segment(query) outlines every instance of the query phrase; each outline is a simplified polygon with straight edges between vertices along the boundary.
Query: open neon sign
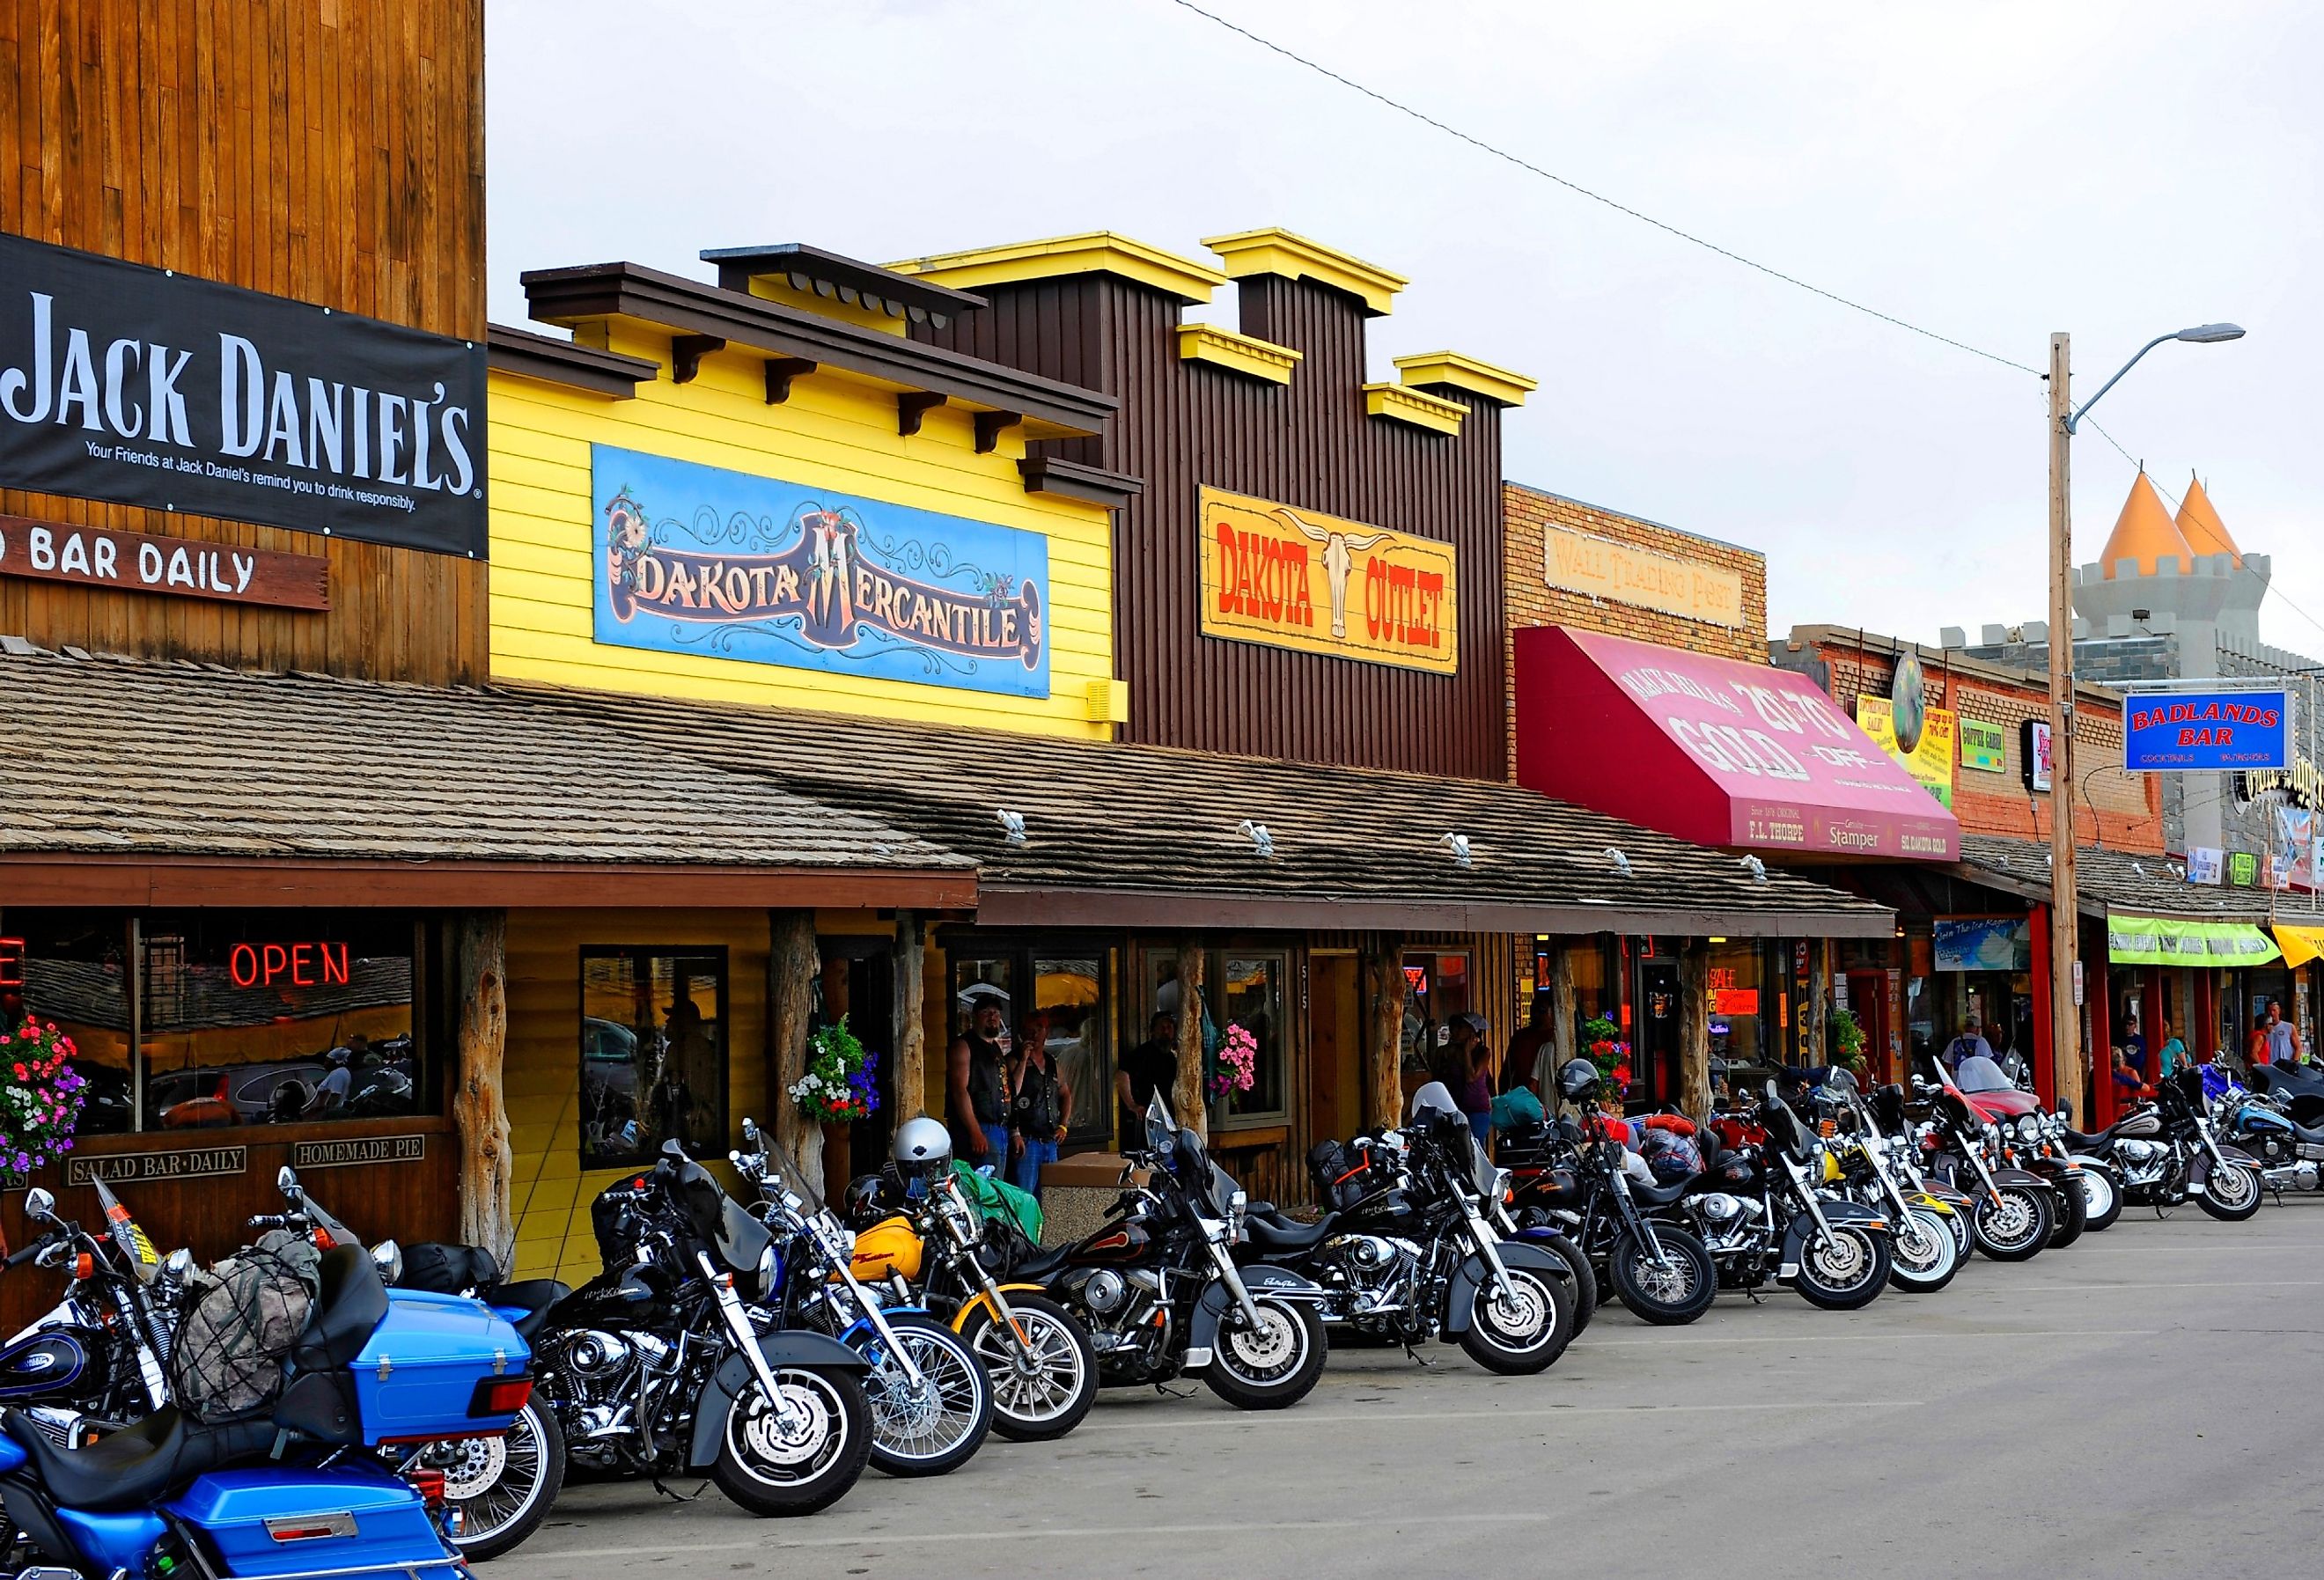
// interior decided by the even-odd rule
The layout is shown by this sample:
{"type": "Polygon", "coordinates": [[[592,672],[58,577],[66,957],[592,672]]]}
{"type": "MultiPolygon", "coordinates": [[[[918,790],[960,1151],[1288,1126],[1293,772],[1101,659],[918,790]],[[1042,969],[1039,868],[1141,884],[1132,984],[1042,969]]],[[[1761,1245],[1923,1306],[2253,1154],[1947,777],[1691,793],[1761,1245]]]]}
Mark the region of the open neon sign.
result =
{"type": "Polygon", "coordinates": [[[235,944],[229,954],[229,976],[235,986],[244,988],[278,985],[308,986],[344,984],[349,981],[349,950],[346,943],[318,942],[235,944]]]}

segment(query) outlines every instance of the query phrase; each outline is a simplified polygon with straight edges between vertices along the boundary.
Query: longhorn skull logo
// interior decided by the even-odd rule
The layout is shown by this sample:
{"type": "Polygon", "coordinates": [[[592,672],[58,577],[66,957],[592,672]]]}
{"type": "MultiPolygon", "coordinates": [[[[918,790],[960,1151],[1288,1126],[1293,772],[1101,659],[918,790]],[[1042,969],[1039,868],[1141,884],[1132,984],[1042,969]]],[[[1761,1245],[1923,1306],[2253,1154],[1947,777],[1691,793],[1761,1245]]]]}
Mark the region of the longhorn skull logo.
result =
{"type": "Polygon", "coordinates": [[[1354,552],[1368,550],[1391,535],[1383,530],[1358,534],[1328,530],[1307,523],[1287,508],[1277,506],[1272,512],[1306,538],[1323,546],[1322,558],[1328,579],[1331,610],[1331,628],[1333,638],[1343,640],[1347,634],[1347,586],[1354,552]]]}

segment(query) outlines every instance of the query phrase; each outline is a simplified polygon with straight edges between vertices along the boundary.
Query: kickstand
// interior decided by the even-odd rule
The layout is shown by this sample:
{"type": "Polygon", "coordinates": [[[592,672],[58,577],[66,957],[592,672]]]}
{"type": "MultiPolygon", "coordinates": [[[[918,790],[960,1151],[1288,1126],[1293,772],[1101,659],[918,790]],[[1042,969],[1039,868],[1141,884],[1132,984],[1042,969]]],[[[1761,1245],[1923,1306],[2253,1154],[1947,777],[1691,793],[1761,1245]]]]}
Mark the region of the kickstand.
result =
{"type": "Polygon", "coordinates": [[[1423,1367],[1434,1369],[1436,1365],[1435,1362],[1422,1354],[1416,1349],[1411,1342],[1406,1341],[1404,1345],[1407,1358],[1423,1367]]]}
{"type": "Polygon", "coordinates": [[[1748,1302],[1756,1306],[1765,1302],[1757,1286],[1748,1285],[1743,1288],[1748,1302]]]}
{"type": "Polygon", "coordinates": [[[674,1501],[683,1504],[697,1501],[707,1489],[710,1484],[706,1481],[694,1495],[683,1494],[673,1491],[666,1486],[658,1475],[650,1479],[653,1490],[674,1501]]]}
{"type": "Polygon", "coordinates": [[[1181,1391],[1172,1390],[1160,1381],[1157,1381],[1154,1385],[1157,1393],[1164,1397],[1177,1400],[1185,1400],[1196,1397],[1195,1391],[1191,1390],[1181,1391]]]}

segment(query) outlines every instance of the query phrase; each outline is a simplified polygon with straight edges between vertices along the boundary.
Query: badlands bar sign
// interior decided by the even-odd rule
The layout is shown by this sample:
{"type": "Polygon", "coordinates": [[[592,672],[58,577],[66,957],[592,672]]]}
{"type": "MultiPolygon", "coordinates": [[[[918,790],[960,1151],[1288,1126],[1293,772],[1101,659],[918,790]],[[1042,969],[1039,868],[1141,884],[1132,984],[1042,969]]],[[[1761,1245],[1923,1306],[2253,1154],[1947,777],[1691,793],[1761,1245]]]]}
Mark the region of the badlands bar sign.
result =
{"type": "Polygon", "coordinates": [[[1457,576],[1453,545],[1220,490],[1205,487],[1201,497],[1202,630],[1205,634],[1353,660],[1452,674],[1458,670],[1457,576]]]}

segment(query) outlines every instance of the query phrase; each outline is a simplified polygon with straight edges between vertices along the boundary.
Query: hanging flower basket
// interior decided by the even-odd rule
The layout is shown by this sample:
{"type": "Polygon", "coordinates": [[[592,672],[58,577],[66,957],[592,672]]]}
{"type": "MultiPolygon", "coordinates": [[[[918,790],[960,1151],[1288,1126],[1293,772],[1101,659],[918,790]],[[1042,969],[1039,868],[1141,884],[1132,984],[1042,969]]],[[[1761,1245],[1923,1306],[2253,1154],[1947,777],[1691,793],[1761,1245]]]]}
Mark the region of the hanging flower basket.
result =
{"type": "Polygon", "coordinates": [[[76,1045],[52,1023],[27,1019],[13,1033],[0,1033],[0,1171],[18,1184],[32,1170],[57,1160],[72,1149],[75,1128],[85,1100],[87,1082],[71,1066],[76,1045]]]}
{"type": "Polygon", "coordinates": [[[1617,1094],[1626,1091],[1632,1078],[1631,1050],[1628,1044],[1621,1039],[1618,1027],[1610,1018],[1597,1016],[1585,1021],[1582,1030],[1586,1055],[1597,1067],[1609,1087],[1617,1094]]]}
{"type": "Polygon", "coordinates": [[[1229,1023],[1206,1084],[1210,1099],[1214,1104],[1231,1093],[1250,1091],[1254,1086],[1258,1047],[1253,1034],[1240,1024],[1229,1023]]]}
{"type": "Polygon", "coordinates": [[[807,1121],[820,1124],[845,1123],[868,1117],[880,1105],[876,1087],[877,1054],[865,1049],[847,1026],[845,1016],[817,1030],[809,1039],[807,1071],[788,1091],[807,1121]]]}

